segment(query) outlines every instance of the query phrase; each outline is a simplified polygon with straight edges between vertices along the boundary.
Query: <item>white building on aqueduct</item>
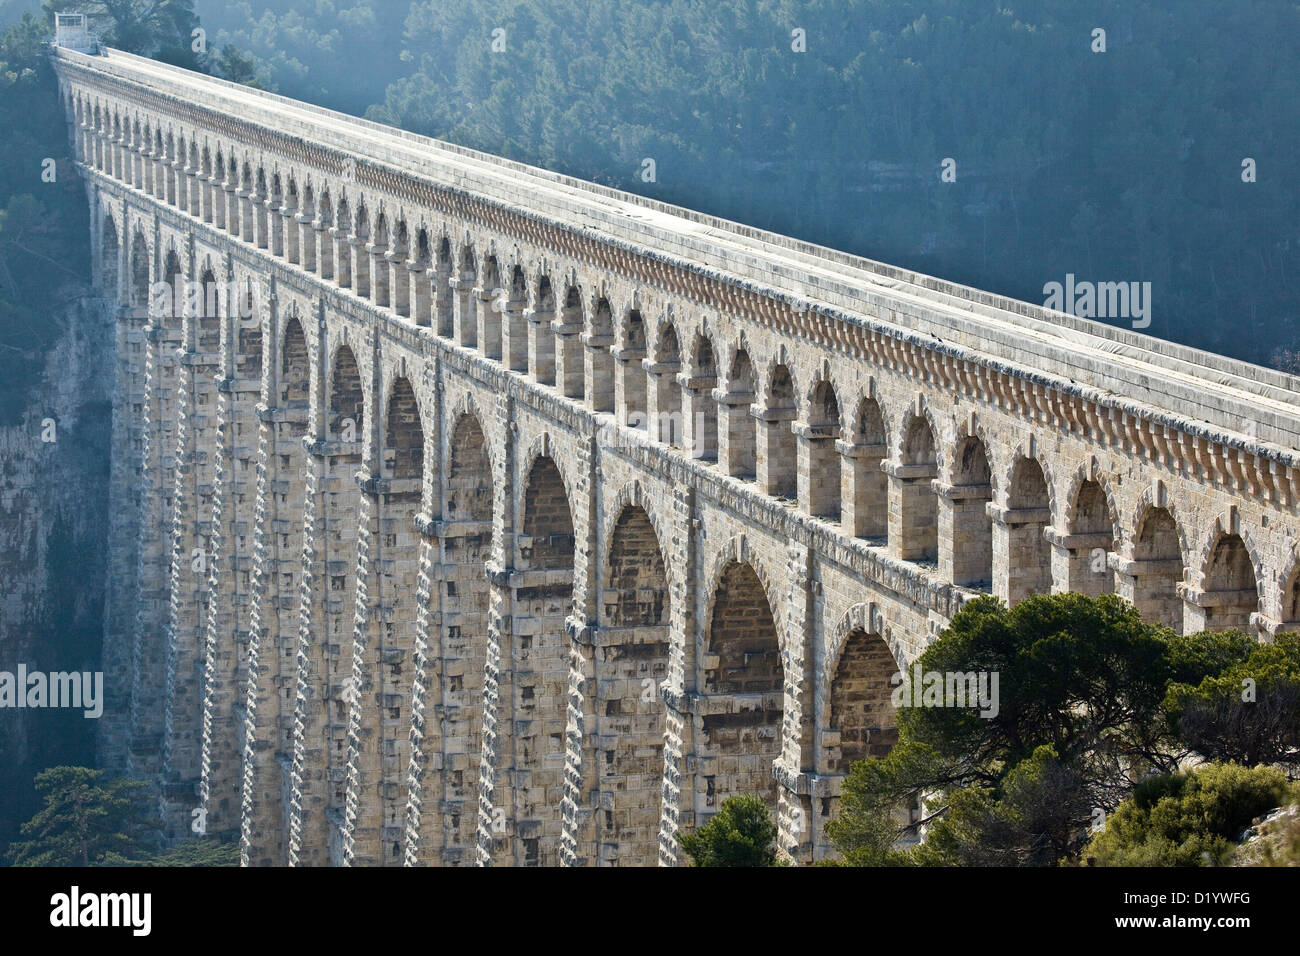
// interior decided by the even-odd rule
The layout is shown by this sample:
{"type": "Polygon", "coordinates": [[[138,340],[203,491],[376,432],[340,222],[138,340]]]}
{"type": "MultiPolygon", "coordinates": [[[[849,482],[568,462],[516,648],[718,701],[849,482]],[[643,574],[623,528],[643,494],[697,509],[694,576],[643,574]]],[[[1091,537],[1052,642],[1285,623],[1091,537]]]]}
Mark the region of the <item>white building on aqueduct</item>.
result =
{"type": "Polygon", "coordinates": [[[247,864],[676,864],[676,831],[701,824],[729,794],[759,793],[776,809],[784,848],[801,860],[828,853],[824,830],[850,762],[891,747],[890,675],[917,656],[967,599],[986,591],[1009,601],[1048,591],[1117,592],[1174,629],[1245,627],[1264,639],[1300,624],[1296,513],[1300,494],[1300,380],[617,192],[113,51],[99,57],[56,47],[53,58],[91,205],[97,281],[118,316],[110,581],[105,639],[104,761],[159,781],[169,828],[179,836],[204,809],[209,833],[239,834],[247,864]],[[150,310],[151,290],[188,281],[220,291],[150,310]]]}

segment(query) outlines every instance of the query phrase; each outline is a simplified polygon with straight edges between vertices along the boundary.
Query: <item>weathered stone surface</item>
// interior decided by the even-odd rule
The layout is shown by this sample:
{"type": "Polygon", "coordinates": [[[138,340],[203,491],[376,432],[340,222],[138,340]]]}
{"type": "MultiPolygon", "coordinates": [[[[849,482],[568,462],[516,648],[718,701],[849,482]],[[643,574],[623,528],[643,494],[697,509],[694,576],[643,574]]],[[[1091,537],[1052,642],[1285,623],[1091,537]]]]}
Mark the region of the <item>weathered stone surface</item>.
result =
{"type": "MultiPolygon", "coordinates": [[[[1118,592],[1152,618],[1184,629],[1249,627],[1262,639],[1299,624],[1300,386],[1290,377],[673,208],[119,53],[54,53],[87,188],[94,198],[97,258],[125,306],[146,306],[151,282],[218,276],[217,309],[148,319],[142,354],[123,356],[115,453],[138,456],[139,549],[114,549],[115,574],[133,582],[112,606],[105,660],[131,661],[130,766],[161,776],[176,826],[190,791],[217,828],[241,831],[246,863],[603,865],[678,863],[674,833],[704,823],[726,796],[747,791],[768,799],[781,825],[781,846],[797,859],[826,854],[825,824],[851,760],[885,751],[895,734],[888,679],[981,590],[1011,601],[1036,592],[1118,592]],[[212,565],[197,589],[183,558],[205,548],[212,565]]],[[[124,319],[118,349],[136,349],[135,326],[124,319]]]]}

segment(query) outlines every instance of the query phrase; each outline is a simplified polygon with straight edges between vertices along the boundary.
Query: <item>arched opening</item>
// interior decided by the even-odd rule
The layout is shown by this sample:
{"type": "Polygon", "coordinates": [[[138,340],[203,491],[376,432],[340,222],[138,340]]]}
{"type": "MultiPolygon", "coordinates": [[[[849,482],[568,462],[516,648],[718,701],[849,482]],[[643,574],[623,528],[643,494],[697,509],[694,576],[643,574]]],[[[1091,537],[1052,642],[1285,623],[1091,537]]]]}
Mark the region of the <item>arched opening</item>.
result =
{"type": "Polygon", "coordinates": [[[1132,602],[1145,620],[1166,625],[1181,633],[1183,628],[1183,601],[1176,588],[1185,576],[1178,528],[1171,514],[1166,508],[1148,506],[1140,521],[1134,547],[1135,564],[1132,602]]]}
{"type": "Polygon", "coordinates": [[[888,477],[881,467],[888,451],[886,433],[882,412],[875,398],[866,397],[859,402],[852,424],[852,443],[846,453],[846,466],[842,473],[847,486],[842,490],[843,528],[846,533],[856,537],[886,540],[888,535],[888,477]]]}
{"type": "Polygon", "coordinates": [[[330,231],[334,238],[334,277],[338,288],[350,288],[352,284],[352,247],[351,242],[352,218],[348,200],[344,197],[339,200],[335,218],[336,226],[330,231]]]}
{"type": "Polygon", "coordinates": [[[297,317],[292,317],[287,323],[282,350],[280,385],[280,404],[287,409],[306,410],[309,403],[310,380],[308,346],[302,326],[297,317]]]}
{"type": "Polygon", "coordinates": [[[202,309],[197,317],[196,344],[198,351],[212,357],[215,365],[221,349],[221,312],[223,304],[220,300],[222,291],[211,268],[206,268],[200,278],[201,287],[204,291],[202,309]],[[211,295],[207,295],[207,290],[213,290],[211,295]]]}
{"type": "MultiPolygon", "coordinates": [[[[442,562],[453,571],[443,576],[443,682],[441,734],[443,794],[442,833],[455,854],[469,854],[473,851],[477,818],[484,670],[487,654],[490,590],[483,568],[491,553],[493,504],[492,466],[480,419],[466,412],[455,422],[448,450],[444,505],[445,531],[441,538],[442,562]]],[[[444,862],[460,862],[455,855],[444,853],[444,862]]]]}
{"type": "MultiPolygon", "coordinates": [[[[1296,565],[1283,589],[1282,598],[1282,623],[1289,625],[1300,625],[1300,561],[1296,565]]],[[[1295,627],[1288,627],[1287,630],[1295,630],[1295,627]]]]}
{"type": "Polygon", "coordinates": [[[490,466],[484,435],[476,417],[471,414],[463,414],[456,423],[449,450],[450,458],[445,500],[446,520],[453,522],[492,522],[493,493],[490,466]]]}
{"type": "Polygon", "coordinates": [[[371,298],[375,305],[386,308],[391,304],[389,279],[390,265],[384,254],[389,253],[389,226],[386,214],[380,213],[377,219],[372,246],[361,251],[368,261],[373,260],[373,275],[371,298]]]}
{"type": "Polygon", "coordinates": [[[364,432],[364,395],[360,373],[353,351],[348,345],[341,345],[335,356],[331,385],[327,433],[329,440],[346,443],[361,442],[364,432]]]}
{"type": "Polygon", "coordinates": [[[767,402],[758,425],[760,440],[757,458],[757,476],[759,485],[765,493],[774,497],[789,499],[797,499],[797,450],[793,424],[797,418],[797,405],[793,379],[786,365],[778,365],[773,369],[768,388],[767,402]]]}
{"type": "Polygon", "coordinates": [[[682,396],[677,377],[681,369],[680,346],[675,328],[669,323],[660,328],[657,351],[650,370],[650,437],[657,441],[670,446],[681,447],[683,442],[682,411],[682,396]]]}
{"type": "Polygon", "coordinates": [[[827,768],[831,774],[848,774],[852,764],[866,758],[884,758],[898,741],[897,714],[892,702],[893,685],[891,681],[900,670],[888,646],[881,637],[859,628],[849,634],[840,657],[830,689],[830,739],[828,743],[827,768]]]}
{"type": "Polygon", "coordinates": [[[742,348],[736,351],[728,376],[726,390],[719,412],[719,463],[729,476],[752,481],[756,476],[756,433],[752,407],[756,397],[753,365],[746,350],[742,348]]]}
{"type": "Polygon", "coordinates": [[[528,317],[529,357],[529,375],[539,384],[554,385],[556,381],[556,359],[555,336],[552,326],[555,317],[556,303],[553,287],[548,275],[541,275],[537,281],[533,309],[528,317]]]}
{"type": "Polygon", "coordinates": [[[530,568],[539,569],[572,568],[574,551],[574,531],[568,499],[562,477],[553,459],[544,455],[535,462],[530,473],[524,500],[524,537],[529,540],[525,557],[530,568]]]}
{"type": "Polygon", "coordinates": [[[718,456],[718,445],[717,404],[712,391],[717,387],[717,363],[711,341],[704,334],[696,335],[692,358],[683,393],[687,406],[684,410],[687,448],[690,457],[705,461],[716,461],[718,456]]]}
{"type": "Polygon", "coordinates": [[[586,335],[585,360],[587,364],[585,373],[586,401],[592,410],[598,412],[612,412],[614,408],[614,360],[611,354],[613,342],[613,322],[611,306],[603,295],[597,302],[592,314],[591,326],[586,335]]]}
{"type": "Polygon", "coordinates": [[[418,405],[412,387],[406,378],[398,378],[394,384],[389,400],[385,425],[385,438],[382,465],[384,477],[396,479],[417,479],[423,477],[424,439],[418,405]]]}
{"type": "MultiPolygon", "coordinates": [[[[191,290],[187,290],[181,262],[174,249],[169,249],[164,259],[163,270],[163,280],[167,285],[167,295],[165,304],[160,299],[158,313],[152,316],[155,323],[177,332],[182,331],[186,304],[191,299],[191,290]]],[[[210,314],[219,315],[219,306],[215,284],[205,283],[200,286],[199,295],[193,303],[204,315],[210,314]],[[209,301],[209,289],[213,290],[209,301]]]]}
{"type": "Polygon", "coordinates": [[[784,680],[778,636],[768,597],[758,576],[750,565],[732,560],[724,569],[715,592],[708,628],[708,656],[704,678],[706,695],[732,698],[729,707],[708,707],[702,719],[700,783],[704,791],[704,805],[714,812],[729,795],[759,794],[774,810],[778,793],[772,775],[772,761],[780,755],[784,680]]]}
{"type": "Polygon", "coordinates": [[[897,536],[890,530],[890,544],[896,546],[898,556],[904,559],[925,562],[936,562],[938,553],[937,498],[931,485],[937,474],[937,449],[932,429],[924,416],[912,414],[904,433],[900,464],[891,491],[890,511],[899,515],[899,530],[897,536]]]}
{"type": "Polygon", "coordinates": [[[1012,605],[1030,595],[1050,593],[1052,584],[1050,546],[1044,532],[1051,520],[1047,483],[1040,462],[1031,458],[1020,458],[1014,466],[1008,496],[1008,508],[1003,519],[1007,530],[1007,602],[1012,605]]]}
{"type": "Polygon", "coordinates": [[[1068,542],[1069,564],[1069,590],[1093,596],[1113,592],[1115,588],[1114,574],[1110,566],[1109,555],[1115,551],[1113,523],[1105,492],[1098,481],[1086,480],[1080,483],[1072,506],[1068,542]]]}
{"type": "Polygon", "coordinates": [[[639,310],[630,308],[624,319],[622,331],[622,344],[618,356],[617,375],[618,403],[622,409],[622,422],[632,428],[648,429],[648,417],[646,377],[643,361],[647,354],[647,338],[645,324],[639,310]]]}
{"type": "Polygon", "coordinates": [[[140,232],[136,231],[132,239],[131,256],[131,305],[137,308],[147,308],[149,304],[150,274],[150,256],[147,242],[140,232]]]}
{"type": "Polygon", "coordinates": [[[455,267],[452,258],[450,241],[444,236],[438,243],[436,260],[434,268],[435,280],[434,308],[436,315],[437,334],[443,338],[454,339],[455,323],[454,293],[452,287],[455,267]]]}
{"type": "Polygon", "coordinates": [[[1222,534],[1214,544],[1206,574],[1205,615],[1205,629],[1218,631],[1235,628],[1245,631],[1251,630],[1251,615],[1259,610],[1259,594],[1253,565],[1244,540],[1237,534],[1222,534]]]}
{"type": "Polygon", "coordinates": [[[840,455],[835,445],[841,436],[840,406],[833,385],[824,379],[816,385],[810,399],[809,408],[809,419],[802,431],[802,460],[799,466],[798,478],[801,506],[808,514],[839,522],[841,515],[841,499],[842,481],[840,455]]]}
{"type": "Polygon", "coordinates": [[[259,381],[262,374],[262,354],[263,348],[261,316],[251,279],[246,279],[238,304],[236,369],[238,377],[246,380],[259,381]]]}
{"type": "Polygon", "coordinates": [[[992,497],[991,470],[985,446],[977,437],[967,436],[956,450],[953,487],[946,493],[951,507],[943,509],[941,536],[947,544],[949,566],[944,575],[955,584],[987,591],[992,590],[992,521],[986,507],[992,497]]]}
{"type": "Polygon", "coordinates": [[[502,353],[502,331],[504,302],[501,276],[498,261],[495,256],[489,256],[485,261],[481,293],[476,293],[479,299],[477,303],[478,317],[478,346],[485,357],[500,360],[502,353]]]}
{"type": "Polygon", "coordinates": [[[627,505],[618,517],[609,543],[603,595],[604,620],[602,645],[594,661],[596,696],[592,709],[599,715],[603,748],[595,755],[601,792],[612,794],[612,804],[597,811],[601,864],[655,865],[662,784],[665,708],[659,692],[668,671],[669,643],[669,588],[661,545],[644,508],[627,505]]]}
{"type": "Polygon", "coordinates": [[[523,269],[517,264],[510,269],[509,297],[505,304],[506,311],[503,320],[503,336],[502,349],[503,359],[510,370],[527,373],[529,360],[528,325],[527,317],[528,301],[527,281],[523,269]]]}
{"type": "Polygon", "coordinates": [[[580,400],[585,397],[584,364],[582,353],[581,335],[584,330],[584,315],[581,294],[577,286],[570,285],[567,289],[562,310],[554,329],[556,340],[556,381],[564,396],[580,400]]]}
{"type": "Polygon", "coordinates": [[[105,295],[116,304],[119,298],[119,261],[120,251],[116,225],[111,215],[104,213],[100,249],[100,282],[105,295]]]}
{"type": "Polygon", "coordinates": [[[523,784],[494,799],[512,801],[521,836],[514,848],[516,864],[546,866],[558,862],[561,825],[557,795],[562,785],[560,772],[552,761],[565,751],[570,643],[564,627],[572,602],[574,554],[574,528],[564,481],[555,462],[550,456],[541,456],[532,464],[523,497],[523,516],[517,568],[526,569],[514,592],[511,660],[528,663],[527,668],[516,665],[511,700],[502,704],[512,706],[515,731],[513,743],[514,770],[523,784]]]}
{"type": "Polygon", "coordinates": [[[478,343],[474,292],[477,282],[478,273],[476,257],[472,247],[467,244],[461,248],[455,292],[454,337],[457,344],[469,348],[476,348],[478,343]]]}

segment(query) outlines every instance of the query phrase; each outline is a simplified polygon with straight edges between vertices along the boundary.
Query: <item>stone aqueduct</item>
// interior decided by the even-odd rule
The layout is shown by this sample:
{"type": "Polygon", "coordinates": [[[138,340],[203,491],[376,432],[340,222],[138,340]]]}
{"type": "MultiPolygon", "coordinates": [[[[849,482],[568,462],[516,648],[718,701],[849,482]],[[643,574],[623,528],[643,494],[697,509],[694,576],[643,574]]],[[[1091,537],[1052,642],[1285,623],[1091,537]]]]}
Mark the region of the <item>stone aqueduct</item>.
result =
{"type": "Polygon", "coordinates": [[[760,793],[776,810],[783,847],[800,860],[828,853],[823,830],[850,762],[893,743],[888,677],[915,658],[967,599],[986,591],[1009,601],[1047,591],[1119,592],[1151,618],[1183,630],[1239,626],[1265,639],[1299,623],[1300,383],[1294,378],[627,195],[120,53],[92,56],[56,48],[53,59],[91,206],[96,279],[118,316],[111,561],[104,658],[112,689],[101,732],[105,760],[158,781],[168,826],[179,835],[204,811],[208,833],[239,833],[246,864],[677,864],[676,831],[698,825],[731,793],[760,793]],[[158,283],[202,282],[220,294],[150,309],[158,283]]]}

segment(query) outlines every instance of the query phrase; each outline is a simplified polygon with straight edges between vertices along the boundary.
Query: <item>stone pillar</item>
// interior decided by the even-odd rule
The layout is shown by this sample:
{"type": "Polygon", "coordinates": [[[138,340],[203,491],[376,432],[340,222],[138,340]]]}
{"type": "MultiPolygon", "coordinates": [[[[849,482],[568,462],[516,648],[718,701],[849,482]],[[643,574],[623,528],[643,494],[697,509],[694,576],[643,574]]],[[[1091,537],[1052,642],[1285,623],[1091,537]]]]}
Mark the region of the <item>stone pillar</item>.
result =
{"type": "Polygon", "coordinates": [[[1005,508],[990,501],[986,506],[993,523],[993,593],[1010,606],[1031,595],[1051,593],[1052,588],[1050,555],[1045,530],[1051,518],[1049,508],[1005,508]]]}
{"type": "Polygon", "coordinates": [[[317,273],[317,265],[318,231],[309,212],[305,214],[300,212],[295,214],[286,226],[295,238],[293,244],[294,259],[307,273],[317,273]]]}
{"type": "Polygon", "coordinates": [[[677,866],[681,854],[675,835],[682,830],[693,830],[696,825],[696,805],[698,754],[695,713],[699,699],[699,673],[697,657],[696,582],[700,573],[695,536],[692,532],[695,508],[695,490],[689,486],[676,486],[672,494],[670,514],[675,534],[662,544],[670,550],[666,569],[669,579],[670,620],[668,677],[659,690],[665,707],[664,763],[661,787],[662,799],[658,839],[658,861],[660,866],[677,866]]]}
{"type": "Polygon", "coordinates": [[[259,213],[259,220],[265,222],[269,240],[265,245],[273,256],[285,257],[284,226],[286,214],[283,202],[275,197],[265,199],[265,212],[259,213]]]}
{"type": "Polygon", "coordinates": [[[767,410],[755,410],[753,414],[757,421],[756,436],[757,446],[756,477],[758,486],[762,492],[774,497],[794,499],[797,495],[797,461],[787,459],[781,452],[783,439],[781,432],[790,430],[798,412],[792,408],[779,408],[767,410]]]}
{"type": "Polygon", "coordinates": [[[718,410],[718,461],[720,469],[729,476],[753,481],[756,476],[756,436],[755,423],[751,409],[756,396],[751,392],[729,392],[716,387],[712,394],[718,410]]]}
{"type": "Polygon", "coordinates": [[[414,323],[420,327],[432,327],[432,284],[429,277],[430,271],[421,263],[409,259],[404,265],[407,275],[406,280],[409,290],[410,315],[414,323]]]}
{"type": "Polygon", "coordinates": [[[370,280],[370,288],[367,294],[375,305],[382,307],[390,307],[390,290],[388,246],[371,242],[364,245],[370,280]]]}
{"type": "Polygon", "coordinates": [[[477,345],[477,326],[476,309],[477,299],[471,278],[449,279],[448,286],[454,306],[453,331],[454,341],[459,345],[474,349],[477,345]]]}
{"type": "Polygon", "coordinates": [[[133,309],[108,301],[115,315],[116,360],[113,400],[108,522],[108,555],[105,594],[103,671],[121,676],[105,685],[103,713],[97,735],[98,764],[122,773],[127,768],[130,739],[132,652],[138,594],[140,523],[140,447],[144,438],[136,407],[144,407],[145,368],[143,358],[148,315],[146,309],[133,309]]]}
{"type": "Polygon", "coordinates": [[[585,400],[589,408],[596,412],[615,412],[615,386],[614,362],[610,354],[613,338],[612,334],[600,334],[585,331],[580,337],[584,348],[584,366],[585,400]]]}
{"type": "Polygon", "coordinates": [[[486,358],[500,360],[502,355],[502,305],[505,296],[501,289],[474,288],[472,295],[477,301],[476,306],[477,326],[476,335],[479,349],[486,358]]]}
{"type": "Polygon", "coordinates": [[[614,403],[619,423],[630,427],[648,430],[646,375],[642,364],[647,354],[643,348],[629,348],[611,349],[611,356],[615,364],[615,388],[614,403]]]}
{"type": "MultiPolygon", "coordinates": [[[[415,522],[421,536],[416,602],[417,611],[411,720],[411,750],[407,778],[407,797],[403,863],[407,866],[425,865],[431,862],[446,862],[446,857],[438,858],[444,835],[444,792],[449,769],[441,746],[444,737],[441,717],[445,712],[443,690],[445,684],[442,648],[441,578],[439,564],[440,543],[437,537],[439,522],[421,513],[415,522]]],[[[458,824],[468,816],[472,822],[475,815],[464,813],[471,808],[462,803],[454,815],[458,824]]],[[[470,755],[462,754],[462,778],[470,755]]]]}
{"type": "Polygon", "coordinates": [[[527,309],[523,313],[528,326],[528,372],[531,379],[539,384],[554,385],[556,381],[555,338],[551,330],[553,313],[545,310],[527,309]]]}
{"type": "Polygon", "coordinates": [[[937,496],[938,558],[940,578],[957,585],[992,589],[992,535],[986,508],[992,497],[991,485],[951,485],[936,479],[931,483],[937,496]]]}
{"type": "Polygon", "coordinates": [[[357,479],[363,494],[358,528],[356,621],[353,633],[353,689],[349,726],[349,752],[345,819],[344,858],[348,865],[399,865],[404,861],[401,845],[405,838],[410,743],[413,661],[417,615],[414,601],[418,572],[418,547],[415,517],[420,505],[422,478],[376,478],[363,471],[357,479]]]}
{"type": "Polygon", "coordinates": [[[880,466],[888,452],[885,444],[850,443],[840,440],[835,444],[843,459],[841,469],[841,525],[846,536],[884,539],[888,533],[889,508],[887,478],[880,466]]]}
{"type": "Polygon", "coordinates": [[[328,230],[332,241],[331,255],[332,259],[329,277],[322,271],[322,278],[333,278],[338,288],[350,288],[352,284],[351,266],[352,252],[351,241],[346,230],[338,227],[332,227],[328,230]]]}
{"type": "Polygon", "coordinates": [[[269,250],[271,246],[270,226],[274,216],[270,206],[271,200],[258,188],[249,197],[249,210],[253,223],[253,242],[258,248],[269,250]]]}
{"type": "Polygon", "coordinates": [[[689,376],[685,373],[679,373],[677,377],[683,400],[683,439],[688,458],[710,461],[717,459],[718,437],[717,407],[713,397],[713,391],[716,384],[716,376],[689,376]]]}
{"type": "MultiPolygon", "coordinates": [[[[200,638],[207,618],[208,587],[212,553],[212,471],[216,399],[215,383],[221,367],[220,316],[205,317],[202,313],[186,315],[182,349],[178,351],[177,419],[174,492],[172,498],[171,529],[170,599],[167,633],[167,689],[163,759],[164,789],[162,811],[167,834],[175,839],[191,832],[191,813],[200,798],[203,703],[201,672],[204,655],[200,638]]],[[[195,274],[192,261],[187,274],[195,274]]]]}
{"type": "Polygon", "coordinates": [[[300,600],[289,814],[288,859],[291,866],[321,866],[330,863],[332,835],[342,822],[342,782],[346,772],[347,682],[351,675],[351,634],[355,597],[351,579],[354,572],[356,515],[359,493],[356,478],[361,463],[362,443],[306,438],[303,442],[307,455],[302,565],[303,581],[300,600]]]}
{"type": "Polygon", "coordinates": [[[139,595],[133,652],[132,733],[130,768],[133,776],[151,777],[159,772],[164,726],[166,643],[164,639],[168,612],[168,572],[171,557],[165,548],[165,527],[171,512],[175,482],[177,349],[181,342],[181,330],[160,324],[162,317],[153,317],[146,333],[147,348],[144,391],[140,474],[141,488],[139,556],[139,595]]]}
{"type": "MultiPolygon", "coordinates": [[[[936,465],[932,463],[905,464],[895,460],[883,460],[880,467],[888,477],[889,524],[888,529],[889,549],[895,556],[905,560],[920,561],[938,561],[938,507],[932,482],[936,475],[936,465]]],[[[995,536],[995,571],[996,575],[996,540],[995,536]]]]}
{"type": "Polygon", "coordinates": [[[1114,576],[1111,570],[1109,557],[1114,548],[1112,533],[1104,532],[1070,534],[1050,527],[1045,530],[1051,550],[1051,567],[1055,590],[1083,593],[1093,597],[1114,591],[1114,576]]]}
{"type": "Polygon", "coordinates": [[[351,260],[353,268],[352,283],[352,289],[357,296],[364,298],[370,298],[371,292],[370,258],[367,248],[369,244],[356,235],[348,240],[351,251],[351,260]]]}
{"type": "Polygon", "coordinates": [[[211,563],[208,585],[208,614],[205,633],[202,750],[199,792],[208,834],[223,837],[239,833],[241,766],[239,715],[243,709],[241,666],[247,655],[249,590],[246,581],[251,569],[254,488],[250,482],[250,463],[256,463],[256,447],[249,442],[257,431],[255,410],[261,393],[261,380],[231,361],[227,366],[228,375],[218,382],[217,421],[213,454],[211,563]]]}
{"type": "Polygon", "coordinates": [[[841,501],[842,485],[841,460],[835,446],[839,430],[838,425],[818,425],[796,422],[792,426],[797,438],[797,497],[799,508],[810,516],[823,517],[837,523],[841,520],[841,501]]]}
{"type": "Polygon", "coordinates": [[[642,361],[643,368],[648,377],[647,413],[649,422],[649,435],[651,439],[670,446],[681,447],[684,439],[682,428],[680,387],[677,381],[678,363],[656,363],[647,358],[642,361]]]}
{"type": "Polygon", "coordinates": [[[581,337],[583,327],[579,311],[566,309],[552,321],[550,326],[555,338],[555,384],[563,396],[580,400],[584,398],[584,366],[581,337]]]}
{"type": "Polygon", "coordinates": [[[526,373],[529,371],[529,325],[526,299],[510,299],[506,303],[502,329],[503,333],[502,348],[503,361],[510,370],[526,373]]]}
{"type": "Polygon", "coordinates": [[[1181,559],[1135,559],[1112,552],[1108,557],[1108,564],[1114,572],[1115,593],[1136,607],[1144,620],[1153,623],[1167,623],[1178,633],[1196,633],[1195,622],[1186,623],[1185,584],[1183,580],[1184,571],[1181,559]],[[1171,580],[1177,581],[1173,589],[1168,586],[1171,580]]]}
{"type": "Polygon", "coordinates": [[[389,251],[384,254],[384,267],[389,280],[391,289],[390,296],[391,306],[398,315],[409,318],[411,314],[411,264],[404,251],[389,251]]]}
{"type": "Polygon", "coordinates": [[[515,755],[515,739],[512,729],[514,719],[513,620],[512,591],[508,583],[510,572],[494,562],[488,566],[489,608],[484,677],[481,760],[475,859],[478,866],[513,862],[518,841],[513,826],[516,817],[515,790],[512,780],[515,755]]]}
{"type": "Polygon", "coordinates": [[[790,544],[787,549],[788,600],[782,601],[787,635],[800,635],[797,643],[782,654],[784,694],[781,727],[781,754],[773,763],[772,771],[777,783],[777,803],[778,847],[797,862],[810,862],[813,856],[815,810],[812,801],[817,789],[815,738],[815,693],[819,642],[815,633],[821,582],[813,578],[811,550],[802,544],[790,544]]]}

